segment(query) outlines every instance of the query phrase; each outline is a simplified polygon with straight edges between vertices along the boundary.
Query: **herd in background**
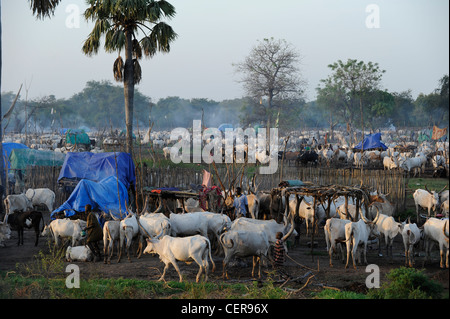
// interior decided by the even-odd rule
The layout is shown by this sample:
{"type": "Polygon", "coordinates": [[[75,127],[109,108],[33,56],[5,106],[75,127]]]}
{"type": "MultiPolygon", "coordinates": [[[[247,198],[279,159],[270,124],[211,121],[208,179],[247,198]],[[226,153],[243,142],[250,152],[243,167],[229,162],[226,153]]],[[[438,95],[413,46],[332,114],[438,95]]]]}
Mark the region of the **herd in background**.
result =
{"type": "MultiPolygon", "coordinates": [[[[130,251],[132,242],[138,242],[138,259],[144,253],[157,253],[165,266],[160,280],[163,280],[169,265],[173,265],[182,280],[177,261],[195,260],[199,267],[197,282],[204,271],[206,281],[209,269],[209,261],[215,266],[211,255],[214,247],[214,255],[223,254],[223,277],[228,279],[227,267],[233,257],[253,257],[252,277],[258,264],[260,277],[262,261],[271,259],[271,249],[276,241],[275,235],[281,231],[284,242],[300,235],[299,220],[305,223],[307,232],[317,231],[319,225],[323,226],[331,267],[335,258],[341,258],[344,262],[346,249],[346,268],[351,260],[356,269],[356,260],[366,262],[367,244],[377,236],[381,255],[381,241],[384,236],[387,257],[392,257],[392,245],[395,237],[401,235],[404,243],[405,265],[414,267],[415,255],[419,243],[423,242],[427,260],[429,260],[431,247],[437,243],[440,251],[440,268],[448,268],[449,232],[448,212],[449,208],[449,190],[431,191],[427,189],[418,189],[413,195],[418,222],[420,209],[427,211],[423,225],[409,221],[400,222],[394,221],[395,207],[384,194],[372,193],[368,212],[363,207],[356,209],[355,203],[346,203],[346,199],[339,197],[329,203],[319,203],[313,208],[313,199],[305,197],[296,213],[296,197],[290,196],[289,203],[281,202],[282,207],[277,211],[286,212],[280,217],[273,214],[273,196],[268,192],[248,193],[250,216],[238,218],[232,221],[227,215],[205,211],[199,207],[198,202],[192,200],[185,203],[183,215],[171,213],[167,216],[161,213],[149,212],[146,205],[140,214],[130,213],[122,220],[109,219],[103,225],[104,263],[109,264],[113,255],[114,243],[118,244],[118,262],[120,262],[124,249],[131,263],[130,251]],[[440,214],[443,219],[435,218],[440,214]]],[[[411,135],[388,132],[383,133],[383,141],[388,148],[384,151],[376,150],[355,153],[345,134],[336,131],[334,139],[340,142],[325,144],[321,132],[309,132],[308,137],[297,132],[289,132],[289,140],[280,136],[279,149],[287,151],[283,155],[285,160],[296,159],[306,148],[317,153],[317,162],[329,166],[335,163],[381,167],[385,169],[402,169],[408,172],[421,173],[428,167],[432,167],[435,173],[442,169],[448,177],[448,142],[413,141],[411,135]]],[[[72,242],[66,250],[66,260],[92,260],[92,253],[87,246],[78,246],[84,239],[86,222],[80,219],[55,219],[40,229],[44,222],[41,211],[36,210],[36,205],[45,205],[51,213],[54,207],[55,195],[49,188],[29,189],[25,193],[9,195],[4,200],[6,213],[0,225],[0,245],[10,238],[11,228],[17,229],[19,236],[18,245],[23,245],[23,228],[33,228],[36,233],[35,246],[40,236],[50,236],[57,246],[61,246],[61,239],[70,238],[72,242]]],[[[163,150],[170,145],[167,132],[152,132],[142,139],[163,150]]],[[[71,149],[63,149],[53,142],[33,143],[32,147],[52,149],[63,152],[71,149]]],[[[101,147],[91,145],[90,151],[102,152],[101,147]]],[[[116,143],[116,139],[102,141],[116,143]]]]}

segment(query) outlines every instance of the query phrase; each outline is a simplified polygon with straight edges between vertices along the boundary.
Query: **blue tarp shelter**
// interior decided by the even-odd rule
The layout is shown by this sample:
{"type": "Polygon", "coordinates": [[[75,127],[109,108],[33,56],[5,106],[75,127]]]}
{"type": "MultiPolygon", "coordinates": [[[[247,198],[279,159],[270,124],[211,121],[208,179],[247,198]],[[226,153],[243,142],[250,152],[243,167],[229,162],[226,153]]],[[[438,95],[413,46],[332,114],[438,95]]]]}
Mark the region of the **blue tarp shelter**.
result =
{"type": "Polygon", "coordinates": [[[86,179],[91,181],[98,182],[110,176],[118,176],[119,181],[128,189],[131,185],[135,185],[136,181],[135,172],[135,167],[132,159],[129,153],[119,152],[98,153],[98,154],[87,152],[71,152],[66,155],[64,163],[62,167],[58,178],[58,182],[65,179],[74,180],[79,180],[86,179]],[[116,170],[116,160],[117,162],[117,173],[116,170]]]}
{"type": "Polygon", "coordinates": [[[62,205],[52,212],[51,219],[54,219],[54,214],[65,210],[67,217],[74,215],[78,212],[83,212],[87,204],[91,205],[93,210],[100,210],[111,214],[115,217],[121,219],[127,215],[126,204],[128,201],[128,194],[127,189],[123,183],[117,180],[116,176],[110,176],[98,182],[84,179],[79,182],[70,196],[62,205]]]}
{"type": "Polygon", "coordinates": [[[360,142],[357,146],[353,147],[356,149],[361,150],[361,149],[365,150],[372,149],[381,148],[384,150],[388,149],[387,148],[385,144],[381,142],[381,133],[373,133],[375,134],[370,134],[365,136],[363,143],[360,142]]]}
{"type": "Polygon", "coordinates": [[[220,132],[225,132],[226,129],[233,129],[233,125],[231,124],[223,123],[225,124],[221,124],[218,128],[218,130],[222,131],[220,132]]]}
{"type": "Polygon", "coordinates": [[[2,143],[3,151],[3,155],[4,163],[8,163],[8,169],[11,167],[9,159],[9,157],[13,149],[28,149],[28,146],[25,145],[20,143],[2,143]]]}

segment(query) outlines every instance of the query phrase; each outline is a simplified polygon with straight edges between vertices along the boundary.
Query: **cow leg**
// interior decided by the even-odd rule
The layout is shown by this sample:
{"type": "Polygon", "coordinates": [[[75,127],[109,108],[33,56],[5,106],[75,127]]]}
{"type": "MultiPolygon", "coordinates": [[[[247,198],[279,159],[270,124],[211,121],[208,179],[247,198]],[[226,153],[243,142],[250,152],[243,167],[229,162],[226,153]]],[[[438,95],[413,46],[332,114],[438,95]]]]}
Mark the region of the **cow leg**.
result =
{"type": "Polygon", "coordinates": [[[167,270],[169,267],[170,263],[165,263],[165,265],[162,276],[160,277],[158,281],[160,281],[164,280],[165,275],[167,270]]]}
{"type": "MultiPolygon", "coordinates": [[[[197,273],[196,280],[197,284],[199,282],[202,271],[203,273],[203,268],[204,264],[203,260],[198,258],[197,256],[192,256],[192,258],[199,266],[199,272],[197,273]]],[[[203,258],[206,256],[202,256],[203,258]]]]}
{"type": "Polygon", "coordinates": [[[175,260],[174,260],[170,262],[172,263],[172,264],[176,270],[179,276],[179,282],[182,282],[183,281],[182,278],[181,272],[175,260]]]}

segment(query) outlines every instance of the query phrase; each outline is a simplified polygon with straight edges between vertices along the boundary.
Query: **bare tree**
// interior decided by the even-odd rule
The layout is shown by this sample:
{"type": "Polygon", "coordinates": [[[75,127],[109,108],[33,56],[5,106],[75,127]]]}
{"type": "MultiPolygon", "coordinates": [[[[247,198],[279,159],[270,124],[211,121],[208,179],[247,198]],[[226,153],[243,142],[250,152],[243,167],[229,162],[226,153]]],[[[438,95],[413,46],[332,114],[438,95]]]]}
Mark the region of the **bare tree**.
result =
{"type": "Polygon", "coordinates": [[[248,95],[258,101],[265,110],[267,121],[267,127],[269,128],[272,122],[274,115],[279,112],[280,106],[276,101],[301,97],[303,93],[303,88],[306,83],[301,77],[299,66],[301,60],[301,56],[289,43],[284,40],[277,40],[270,38],[259,42],[251,51],[244,61],[239,63],[233,64],[237,73],[242,73],[242,78],[238,81],[242,83],[248,95]]]}

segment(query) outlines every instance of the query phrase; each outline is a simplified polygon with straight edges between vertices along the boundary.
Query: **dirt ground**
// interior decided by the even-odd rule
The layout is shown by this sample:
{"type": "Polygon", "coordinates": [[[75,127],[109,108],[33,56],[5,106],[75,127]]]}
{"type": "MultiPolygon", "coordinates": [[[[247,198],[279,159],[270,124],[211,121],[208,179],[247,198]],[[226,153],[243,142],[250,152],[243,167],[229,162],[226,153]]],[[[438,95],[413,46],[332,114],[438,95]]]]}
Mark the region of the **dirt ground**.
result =
{"type": "MultiPolygon", "coordinates": [[[[363,293],[367,291],[365,281],[370,272],[366,272],[366,266],[362,265],[355,270],[351,265],[347,270],[340,260],[333,260],[334,268],[330,266],[322,227],[314,239],[317,244],[311,256],[311,249],[308,245],[311,239],[302,225],[302,229],[299,246],[289,248],[289,255],[285,264],[285,271],[294,279],[286,283],[281,278],[274,278],[277,284],[281,284],[291,292],[302,288],[310,276],[315,275],[309,281],[307,286],[299,293],[293,294],[293,298],[307,298],[310,291],[319,291],[325,287],[331,287],[363,293]]],[[[125,256],[120,263],[117,263],[117,255],[113,257],[111,264],[107,265],[102,262],[75,262],[80,268],[81,279],[100,278],[133,278],[147,280],[158,280],[162,273],[164,266],[157,256],[144,255],[139,259],[133,256],[131,264],[125,256]]],[[[17,271],[16,263],[29,263],[40,250],[48,251],[48,245],[47,238],[41,237],[38,246],[34,247],[34,230],[25,230],[23,246],[17,247],[17,232],[12,230],[11,239],[6,242],[6,247],[0,247],[0,271],[17,271]]],[[[404,265],[403,245],[401,236],[397,236],[394,241],[393,256],[393,262],[384,256],[378,256],[378,249],[376,244],[372,245],[368,251],[367,256],[368,263],[377,265],[380,270],[380,285],[385,281],[385,276],[390,270],[404,265]]],[[[421,269],[425,268],[424,272],[428,277],[441,283],[445,289],[444,295],[448,295],[449,283],[449,269],[439,269],[439,251],[435,245],[432,255],[432,262],[423,266],[424,252],[419,250],[420,256],[416,258],[416,268],[421,269]]],[[[251,257],[238,263],[229,269],[230,279],[225,281],[231,283],[241,282],[245,283],[254,280],[251,276],[252,264],[251,257]]],[[[179,262],[180,268],[186,281],[195,281],[195,277],[198,271],[198,267],[194,262],[189,265],[179,262]]],[[[209,281],[222,282],[222,256],[213,255],[217,270],[209,275],[209,281]]],[[[179,276],[171,265],[165,279],[177,281],[179,276]]],[[[271,267],[263,267],[263,281],[268,277],[271,267]]],[[[50,218],[47,212],[44,216],[45,222],[50,218]]],[[[384,247],[381,253],[385,254],[384,247]]]]}

